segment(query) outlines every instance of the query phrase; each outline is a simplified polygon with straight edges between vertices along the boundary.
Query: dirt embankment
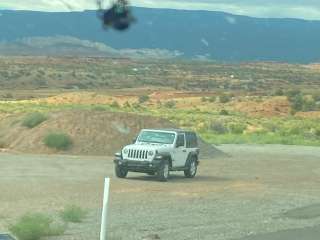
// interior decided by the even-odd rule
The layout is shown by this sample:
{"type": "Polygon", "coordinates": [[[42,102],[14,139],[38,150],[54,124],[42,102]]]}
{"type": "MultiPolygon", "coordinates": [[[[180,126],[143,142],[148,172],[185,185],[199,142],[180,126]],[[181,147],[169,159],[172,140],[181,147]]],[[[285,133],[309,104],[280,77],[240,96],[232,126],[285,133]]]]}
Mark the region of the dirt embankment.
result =
{"type": "MultiPolygon", "coordinates": [[[[25,115],[14,115],[6,117],[0,121],[0,148],[4,148],[15,151],[27,153],[35,153],[48,154],[57,152],[45,146],[43,140],[46,135],[51,132],[62,132],[67,134],[72,138],[73,144],[69,150],[60,153],[75,155],[106,155],[111,156],[123,146],[130,143],[142,128],[175,128],[174,124],[167,120],[159,118],[126,113],[114,113],[102,111],[75,111],[66,111],[53,113],[49,114],[49,119],[32,129],[21,126],[21,122],[25,115]]],[[[220,154],[220,151],[200,140],[200,146],[202,150],[202,157],[205,158],[220,154]]]]}

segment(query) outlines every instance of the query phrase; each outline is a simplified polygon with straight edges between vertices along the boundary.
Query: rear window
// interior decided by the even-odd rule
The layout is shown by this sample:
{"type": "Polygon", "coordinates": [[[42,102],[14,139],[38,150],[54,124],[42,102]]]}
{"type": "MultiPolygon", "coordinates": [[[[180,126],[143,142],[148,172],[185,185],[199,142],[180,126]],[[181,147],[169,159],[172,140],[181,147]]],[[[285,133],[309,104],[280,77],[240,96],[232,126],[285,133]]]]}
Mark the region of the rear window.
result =
{"type": "Polygon", "coordinates": [[[194,148],[198,147],[198,143],[196,134],[194,133],[189,132],[191,133],[186,133],[186,139],[187,139],[186,143],[186,147],[189,148],[194,148]]]}

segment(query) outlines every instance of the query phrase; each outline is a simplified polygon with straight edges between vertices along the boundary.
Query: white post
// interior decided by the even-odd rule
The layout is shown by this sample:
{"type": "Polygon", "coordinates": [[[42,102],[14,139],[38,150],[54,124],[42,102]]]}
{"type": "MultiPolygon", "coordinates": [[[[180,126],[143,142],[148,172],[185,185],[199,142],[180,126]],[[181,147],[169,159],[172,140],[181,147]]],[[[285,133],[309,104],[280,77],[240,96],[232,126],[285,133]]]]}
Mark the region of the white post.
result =
{"type": "Polygon", "coordinates": [[[105,178],[104,192],[103,203],[102,216],[101,225],[100,240],[107,240],[107,213],[109,193],[110,180],[109,178],[105,178]]]}

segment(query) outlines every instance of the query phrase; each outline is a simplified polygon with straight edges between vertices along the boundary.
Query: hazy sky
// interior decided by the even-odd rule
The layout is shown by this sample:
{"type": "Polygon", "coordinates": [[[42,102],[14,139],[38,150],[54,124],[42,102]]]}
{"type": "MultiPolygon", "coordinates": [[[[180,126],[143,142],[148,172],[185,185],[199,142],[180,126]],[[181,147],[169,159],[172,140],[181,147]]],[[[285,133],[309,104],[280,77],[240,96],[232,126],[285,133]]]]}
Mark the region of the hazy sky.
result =
{"type": "MultiPolygon", "coordinates": [[[[131,3],[136,6],[163,8],[190,9],[197,9],[218,11],[222,11],[242,15],[261,17],[284,17],[320,20],[320,0],[132,0],[131,3]]],[[[0,0],[0,9],[18,9],[31,10],[54,11],[67,11],[68,9],[66,5],[70,6],[75,10],[93,9],[96,8],[96,0],[0,0]]],[[[111,0],[105,0],[106,4],[111,0]]]]}

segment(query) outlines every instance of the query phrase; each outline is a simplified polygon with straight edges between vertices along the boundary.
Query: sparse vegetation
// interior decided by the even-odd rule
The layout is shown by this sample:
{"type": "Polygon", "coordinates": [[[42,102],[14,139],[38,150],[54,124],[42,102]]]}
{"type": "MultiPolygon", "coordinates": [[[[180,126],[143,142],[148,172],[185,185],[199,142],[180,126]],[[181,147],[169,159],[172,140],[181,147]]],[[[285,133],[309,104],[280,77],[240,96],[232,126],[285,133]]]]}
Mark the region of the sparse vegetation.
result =
{"type": "Polygon", "coordinates": [[[219,99],[220,103],[227,103],[231,101],[231,97],[229,95],[225,94],[224,94],[220,96],[219,99]]]}
{"type": "MultiPolygon", "coordinates": [[[[110,59],[84,61],[77,59],[76,65],[72,59],[55,59],[62,62],[63,68],[54,68],[49,64],[41,62],[41,70],[47,73],[40,78],[46,81],[48,88],[62,89],[87,89],[92,92],[96,89],[118,89],[113,93],[107,93],[105,99],[101,96],[88,103],[68,101],[68,97],[61,97],[57,103],[43,100],[39,101],[38,97],[44,94],[53,95],[52,91],[34,92],[28,101],[15,101],[7,99],[0,102],[0,114],[7,114],[40,112],[45,115],[51,112],[71,109],[119,112],[128,112],[159,117],[168,119],[180,127],[196,130],[199,134],[210,142],[225,143],[234,143],[238,142],[249,143],[293,143],[307,145],[320,145],[319,132],[319,120],[317,113],[303,113],[309,111],[320,111],[320,105],[318,72],[305,67],[287,64],[283,67],[282,65],[264,63],[254,64],[228,65],[205,62],[200,64],[192,61],[169,63],[165,61],[143,62],[125,61],[119,60],[117,64],[111,64],[110,59]],[[169,95],[162,96],[161,87],[165,87],[166,92],[174,87],[177,82],[183,83],[179,88],[187,90],[184,94],[174,96],[170,99],[169,95]],[[150,90],[127,90],[132,92],[119,98],[122,92],[121,88],[142,87],[151,88],[155,86],[160,97],[156,98],[149,96],[150,90]],[[140,71],[131,76],[132,68],[140,68],[140,64],[146,67],[146,71],[140,71]],[[268,100],[275,99],[280,100],[280,105],[270,106],[268,100]],[[74,79],[75,72],[80,82],[68,82],[70,78],[74,79]],[[225,78],[225,73],[232,73],[236,78],[225,78]],[[260,115],[259,111],[263,111],[265,107],[271,109],[266,109],[265,114],[260,115]],[[200,72],[202,77],[209,80],[198,80],[200,72]],[[188,79],[180,80],[188,74],[188,79]],[[192,98],[185,97],[190,92],[192,98]],[[286,100],[285,95],[289,99],[290,106],[286,100]],[[141,104],[147,101],[151,104],[141,104]],[[291,109],[293,114],[289,115],[291,109]]],[[[14,81],[17,76],[24,77],[24,84],[31,88],[40,84],[35,80],[40,70],[27,62],[17,66],[15,58],[5,60],[11,62],[1,65],[0,59],[0,83],[3,88],[13,89],[22,87],[19,81],[14,81]],[[8,65],[10,69],[2,67],[8,65]]],[[[20,94],[13,92],[13,98],[18,99],[20,94]]],[[[8,90],[3,90],[0,95],[4,97],[8,90]]]]}
{"type": "Polygon", "coordinates": [[[232,123],[234,124],[230,124],[229,127],[229,129],[232,134],[243,134],[247,127],[246,125],[238,123],[239,124],[232,123]]]}
{"type": "Polygon", "coordinates": [[[82,222],[85,217],[86,217],[87,213],[87,212],[80,207],[75,205],[71,205],[66,207],[65,208],[60,214],[61,218],[66,222],[78,223],[82,222]]]}
{"type": "Polygon", "coordinates": [[[223,109],[220,111],[220,115],[224,115],[225,116],[229,115],[229,112],[227,110],[223,109]]]}
{"type": "Polygon", "coordinates": [[[226,134],[228,131],[227,127],[225,126],[223,122],[217,121],[216,121],[212,123],[210,127],[211,131],[212,131],[217,134],[226,134]]]}
{"type": "Polygon", "coordinates": [[[274,93],[273,95],[276,96],[284,96],[285,93],[284,92],[282,89],[277,89],[274,93]]]}
{"type": "Polygon", "coordinates": [[[37,126],[43,122],[47,120],[47,116],[42,113],[38,112],[34,112],[29,114],[23,119],[22,124],[24,127],[33,128],[37,126]]]}
{"type": "Polygon", "coordinates": [[[175,108],[176,104],[176,102],[172,100],[170,101],[165,102],[164,106],[167,108],[175,108]]]}
{"type": "Polygon", "coordinates": [[[117,101],[113,101],[111,105],[109,105],[113,108],[120,108],[120,106],[118,102],[117,101]]]}
{"type": "Polygon", "coordinates": [[[66,150],[71,147],[72,143],[72,141],[70,137],[67,134],[63,133],[50,133],[45,136],[44,141],[45,145],[49,147],[49,148],[53,148],[59,150],[66,150]]]}
{"type": "Polygon", "coordinates": [[[139,97],[139,103],[141,103],[141,104],[146,102],[149,101],[150,97],[147,95],[142,95],[140,96],[139,97]]]}
{"type": "Polygon", "coordinates": [[[9,230],[20,240],[39,240],[43,237],[52,236],[58,236],[63,234],[65,230],[65,226],[62,225],[54,224],[53,219],[47,215],[30,213],[23,216],[18,220],[18,222],[10,226],[9,230]]]}

